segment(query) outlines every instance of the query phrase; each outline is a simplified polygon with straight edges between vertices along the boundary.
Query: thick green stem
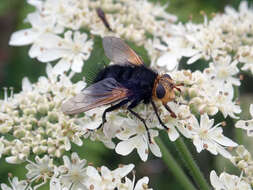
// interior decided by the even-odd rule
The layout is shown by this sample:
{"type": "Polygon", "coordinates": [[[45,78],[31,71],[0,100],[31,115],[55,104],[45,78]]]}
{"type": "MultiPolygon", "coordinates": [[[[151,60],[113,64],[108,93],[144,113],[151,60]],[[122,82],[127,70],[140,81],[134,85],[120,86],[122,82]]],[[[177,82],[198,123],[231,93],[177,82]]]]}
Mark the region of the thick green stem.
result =
{"type": "Polygon", "coordinates": [[[160,138],[156,138],[156,141],[160,148],[163,156],[162,157],[163,160],[174,176],[178,182],[183,188],[185,190],[197,190],[188,178],[182,169],[175,160],[172,156],[171,154],[166,147],[160,138]]]}
{"type": "Polygon", "coordinates": [[[196,183],[199,187],[202,190],[210,190],[210,187],[200,170],[193,158],[187,147],[181,137],[175,141],[175,143],[177,148],[181,155],[183,160],[184,160],[185,165],[189,170],[196,183]]]}

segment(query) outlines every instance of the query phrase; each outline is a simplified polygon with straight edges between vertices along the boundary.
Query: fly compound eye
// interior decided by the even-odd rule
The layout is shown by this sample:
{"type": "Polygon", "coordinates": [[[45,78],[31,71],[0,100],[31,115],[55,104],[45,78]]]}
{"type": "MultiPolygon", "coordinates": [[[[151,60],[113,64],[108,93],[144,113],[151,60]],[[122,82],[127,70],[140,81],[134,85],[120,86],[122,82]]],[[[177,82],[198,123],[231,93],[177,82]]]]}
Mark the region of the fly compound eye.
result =
{"type": "Polygon", "coordinates": [[[164,74],[163,76],[167,78],[172,79],[169,74],[164,74]]]}
{"type": "Polygon", "coordinates": [[[162,86],[159,82],[158,85],[156,89],[156,94],[157,98],[161,99],[162,98],[165,96],[166,91],[164,87],[163,88],[163,84],[162,86]]]}

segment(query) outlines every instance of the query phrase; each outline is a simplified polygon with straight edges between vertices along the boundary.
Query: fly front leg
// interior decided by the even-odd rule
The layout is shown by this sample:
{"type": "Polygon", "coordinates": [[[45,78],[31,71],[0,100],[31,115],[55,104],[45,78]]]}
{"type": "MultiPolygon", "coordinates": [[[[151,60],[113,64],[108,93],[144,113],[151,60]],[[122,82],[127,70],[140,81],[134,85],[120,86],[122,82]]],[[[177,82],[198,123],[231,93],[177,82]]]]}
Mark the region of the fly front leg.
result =
{"type": "Polygon", "coordinates": [[[169,129],[163,122],[160,117],[158,113],[158,110],[154,102],[153,101],[152,99],[151,102],[151,103],[153,107],[155,113],[157,117],[160,124],[167,130],[169,130],[169,129]]]}
{"type": "Polygon", "coordinates": [[[170,112],[171,117],[176,118],[177,118],[176,114],[173,112],[167,104],[163,104],[166,109],[166,110],[170,112]]]}

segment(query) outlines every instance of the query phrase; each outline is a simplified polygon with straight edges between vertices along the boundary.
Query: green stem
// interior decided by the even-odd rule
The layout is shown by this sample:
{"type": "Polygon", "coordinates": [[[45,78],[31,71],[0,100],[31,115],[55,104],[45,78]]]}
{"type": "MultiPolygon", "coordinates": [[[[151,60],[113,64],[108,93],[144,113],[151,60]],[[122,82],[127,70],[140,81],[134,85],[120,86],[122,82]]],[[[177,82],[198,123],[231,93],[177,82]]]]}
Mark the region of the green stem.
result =
{"type": "Polygon", "coordinates": [[[199,187],[202,190],[210,190],[210,187],[200,170],[193,158],[187,147],[181,137],[175,141],[175,144],[178,149],[178,150],[182,156],[181,155],[182,159],[186,162],[184,162],[186,166],[189,170],[196,183],[199,187]]]}
{"type": "Polygon", "coordinates": [[[160,148],[163,156],[162,157],[163,160],[174,176],[178,182],[182,186],[184,190],[196,190],[196,189],[188,178],[185,174],[181,167],[178,164],[174,159],[171,154],[166,147],[160,138],[156,138],[156,141],[160,148]]]}

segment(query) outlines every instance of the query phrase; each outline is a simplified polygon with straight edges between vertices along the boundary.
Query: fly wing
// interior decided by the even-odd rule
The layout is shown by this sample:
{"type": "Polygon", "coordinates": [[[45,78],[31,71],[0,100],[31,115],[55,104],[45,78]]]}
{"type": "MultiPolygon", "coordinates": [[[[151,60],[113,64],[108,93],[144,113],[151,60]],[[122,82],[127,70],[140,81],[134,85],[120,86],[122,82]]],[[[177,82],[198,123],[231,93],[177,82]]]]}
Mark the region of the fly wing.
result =
{"type": "Polygon", "coordinates": [[[66,114],[77,114],[83,112],[85,112],[99,106],[105,105],[116,102],[123,99],[127,98],[129,91],[129,90],[125,88],[113,78],[107,78],[92,85],[86,88],[80,93],[63,103],[61,110],[66,114]]]}
{"type": "Polygon", "coordinates": [[[143,61],[142,60],[135,52],[135,51],[130,48],[124,41],[119,38],[113,37],[104,37],[103,40],[103,46],[106,56],[113,62],[119,64],[130,64],[128,63],[135,65],[143,65],[143,61]]]}

